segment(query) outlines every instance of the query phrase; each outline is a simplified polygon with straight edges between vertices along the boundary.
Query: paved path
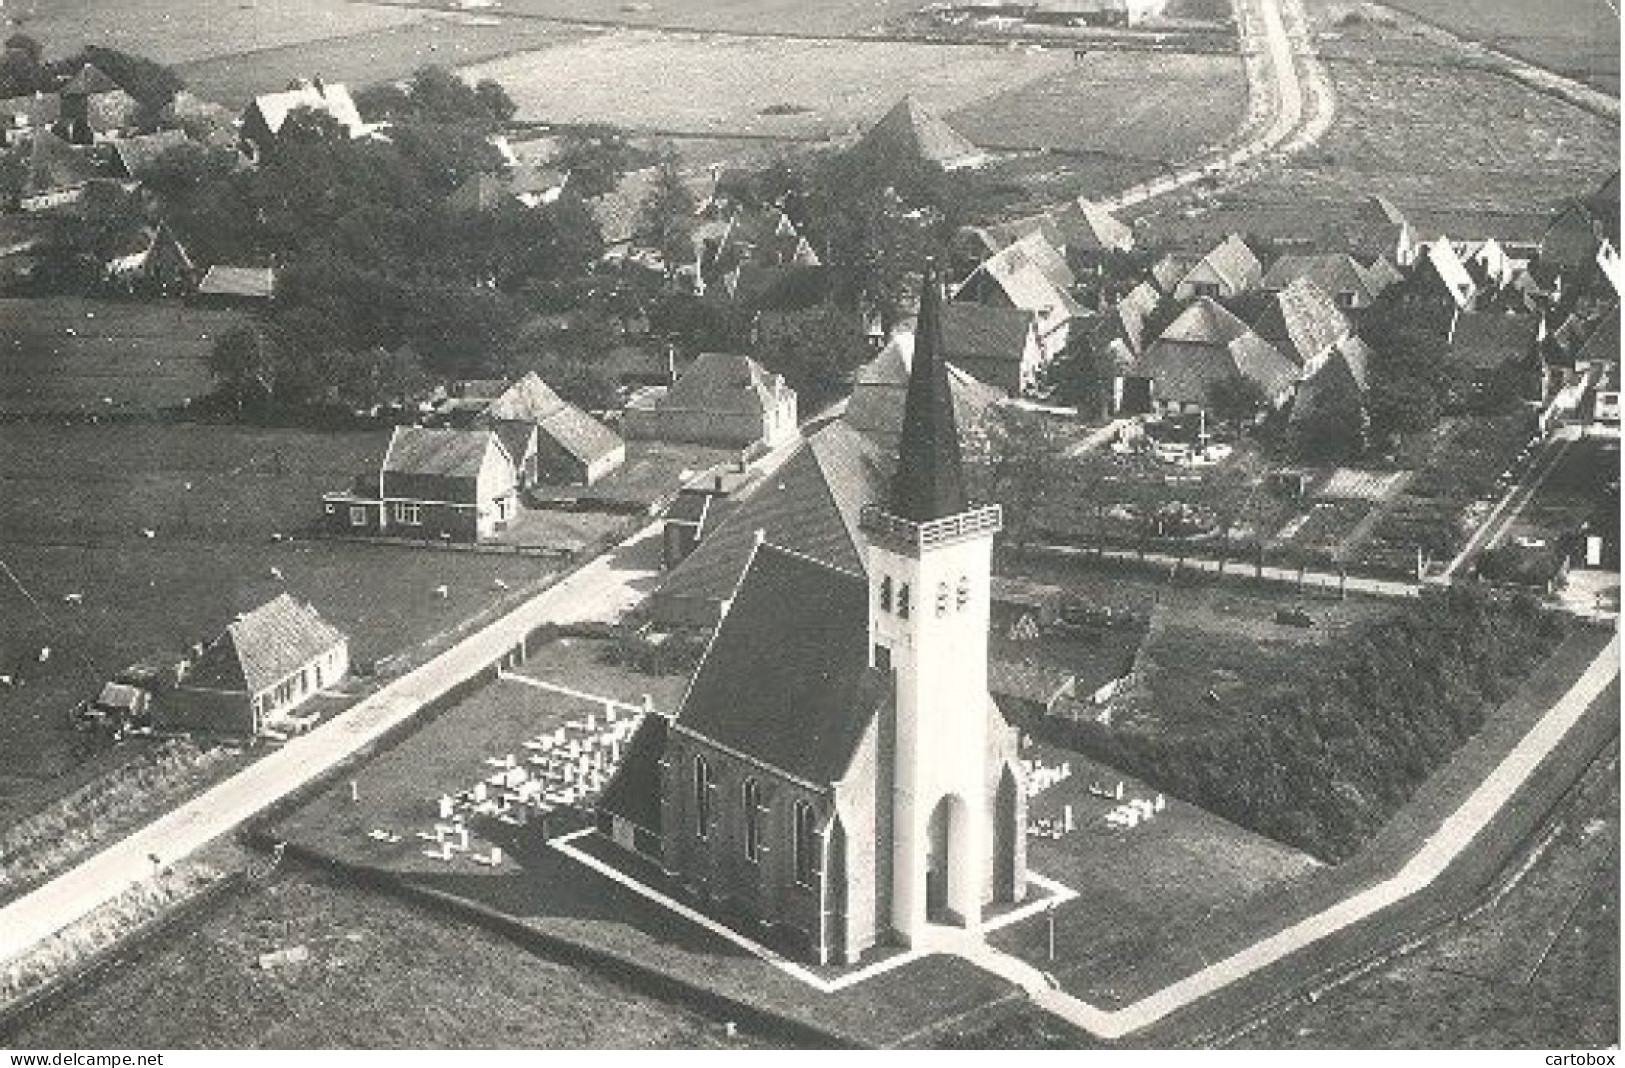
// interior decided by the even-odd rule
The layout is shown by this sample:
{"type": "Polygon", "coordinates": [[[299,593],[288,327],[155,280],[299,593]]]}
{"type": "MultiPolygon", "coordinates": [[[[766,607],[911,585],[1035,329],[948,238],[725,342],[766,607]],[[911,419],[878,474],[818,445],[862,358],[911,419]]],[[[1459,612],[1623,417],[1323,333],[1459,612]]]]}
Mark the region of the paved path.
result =
{"type": "Polygon", "coordinates": [[[541,623],[613,619],[643,595],[637,587],[657,575],[661,524],[654,523],[489,626],[390,683],[330,721],[268,753],[227,780],[0,909],[0,965],[154,874],[156,864],[169,865],[237,827],[283,796],[308,783],[417,713],[425,703],[496,661],[541,623]]]}
{"type": "Polygon", "coordinates": [[[1495,506],[1443,572],[1443,580],[1449,580],[1470,560],[1480,552],[1494,547],[1533,498],[1539,488],[1557,467],[1578,436],[1578,427],[1563,427],[1545,444],[1542,456],[1525,477],[1519,480],[1495,506]]]}
{"type": "Polygon", "coordinates": [[[1583,674],[1456,809],[1450,813],[1398,872],[1384,881],[1297,922],[1134,1003],[1115,1010],[1103,1010],[1050,985],[1042,974],[1025,962],[985,945],[959,945],[945,948],[1023,988],[1038,1006],[1100,1037],[1113,1041],[1134,1033],[1195,1002],[1280,961],[1430,887],[1456,858],[1472,848],[1476,839],[1577,722],[1588,707],[1620,673],[1620,646],[1617,634],[1583,674]]]}

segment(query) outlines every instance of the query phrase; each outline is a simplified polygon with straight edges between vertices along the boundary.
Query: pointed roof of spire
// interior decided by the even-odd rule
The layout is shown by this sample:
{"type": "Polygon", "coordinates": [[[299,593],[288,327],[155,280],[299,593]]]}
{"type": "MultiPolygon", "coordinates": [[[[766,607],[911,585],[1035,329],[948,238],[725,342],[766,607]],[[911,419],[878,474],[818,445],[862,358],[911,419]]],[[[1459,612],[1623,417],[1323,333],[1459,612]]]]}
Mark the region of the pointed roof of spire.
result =
{"type": "Polygon", "coordinates": [[[959,440],[947,367],[944,361],[941,317],[942,287],[934,263],[928,261],[924,275],[913,360],[906,394],[897,468],[891,484],[890,513],[919,524],[966,511],[966,506],[959,440]]]}

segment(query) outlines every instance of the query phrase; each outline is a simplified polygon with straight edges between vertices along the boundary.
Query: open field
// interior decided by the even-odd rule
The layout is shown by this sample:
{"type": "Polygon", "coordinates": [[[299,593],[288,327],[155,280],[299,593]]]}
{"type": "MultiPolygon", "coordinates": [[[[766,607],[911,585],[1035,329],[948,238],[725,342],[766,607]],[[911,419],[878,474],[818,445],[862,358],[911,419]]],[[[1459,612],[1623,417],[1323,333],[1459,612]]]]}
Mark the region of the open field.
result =
{"type": "Polygon", "coordinates": [[[0,414],[150,414],[209,391],[211,382],[205,361],[217,337],[245,319],[241,312],[190,307],[179,302],[142,302],[56,297],[0,300],[0,379],[6,386],[0,393],[0,414]]]}
{"type": "Polygon", "coordinates": [[[287,870],[230,897],[193,927],[121,959],[89,985],[25,1024],[5,1041],[20,1048],[107,1048],[760,1048],[768,1043],[745,1032],[730,1039],[721,1024],[576,967],[539,958],[496,934],[323,874],[287,870]],[[256,967],[258,954],[294,945],[310,947],[309,961],[270,972],[256,967]]]}
{"type": "Polygon", "coordinates": [[[1035,54],[978,46],[939,46],[890,42],[816,41],[687,35],[629,29],[463,68],[464,77],[501,81],[519,106],[518,119],[560,122],[608,122],[635,130],[666,130],[687,133],[727,133],[811,139],[855,133],[874,121],[907,92],[941,113],[1061,70],[1071,59],[1055,51],[1035,54]],[[761,113],[776,104],[809,110],[781,116],[761,113]]]}
{"type": "Polygon", "coordinates": [[[13,0],[6,4],[6,15],[44,45],[47,54],[67,53],[89,44],[117,47],[170,64],[241,52],[246,49],[288,46],[372,31],[421,19],[424,13],[401,7],[336,0],[252,0],[210,5],[205,16],[185,0],[13,0]]]}
{"type": "Polygon", "coordinates": [[[1413,38],[1401,30],[1370,26],[1339,41],[1324,62],[1338,100],[1335,120],[1325,139],[1272,174],[1197,204],[1186,218],[1179,205],[1162,205],[1148,231],[1161,240],[1202,242],[1232,230],[1266,236],[1315,238],[1329,220],[1339,220],[1368,195],[1385,194],[1407,213],[1425,237],[1445,232],[1454,238],[1495,236],[1504,240],[1537,241],[1552,208],[1566,198],[1590,192],[1618,167],[1619,126],[1490,70],[1453,44],[1413,38]]]}
{"type": "Polygon", "coordinates": [[[1245,117],[1247,92],[1245,76],[1239,56],[1101,51],[1068,64],[1065,69],[958,109],[949,121],[977,144],[1004,147],[1044,147],[1071,152],[1092,152],[1176,164],[1225,139],[1245,117]]]}
{"type": "Polygon", "coordinates": [[[580,38],[592,31],[567,25],[532,20],[436,15],[334,38],[275,46],[255,46],[250,50],[194,60],[178,65],[177,71],[197,95],[234,107],[244,106],[253,95],[282,88],[295,78],[319,75],[331,82],[348,82],[352,87],[404,78],[424,65],[457,66],[482,62],[498,56],[545,47],[580,38]]]}
{"type": "MultiPolygon", "coordinates": [[[[544,19],[553,18],[640,26],[747,33],[823,36],[837,36],[873,30],[920,7],[923,0],[821,0],[816,4],[797,0],[655,0],[629,3],[624,0],[501,0],[501,12],[544,19]]],[[[417,0],[422,7],[450,8],[448,0],[417,0]]]]}
{"type": "Polygon", "coordinates": [[[322,489],[342,486],[380,456],[388,435],[206,426],[17,424],[0,427],[0,528],[6,532],[3,559],[35,601],[0,574],[0,672],[18,675],[23,685],[0,690],[0,748],[22,755],[0,773],[0,819],[11,815],[30,785],[62,775],[77,763],[82,742],[68,727],[66,712],[109,674],[141,656],[175,653],[218,632],[235,613],[254,607],[285,589],[310,602],[352,638],[352,659],[366,664],[410,649],[555,572],[556,561],[307,540],[271,542],[271,532],[297,533],[316,518],[322,489]],[[49,644],[54,653],[46,663],[36,663],[36,650],[49,644]],[[82,604],[64,603],[67,593],[82,593],[82,604]],[[450,593],[443,601],[432,592],[443,582],[450,593]],[[493,588],[498,579],[512,589],[506,595],[493,588]]]}
{"type": "MultiPolygon", "coordinates": [[[[1515,0],[1386,0],[1386,5],[1425,20],[1466,39],[1476,41],[1561,74],[1617,93],[1619,86],[1620,22],[1607,0],[1543,0],[1538,5],[1515,0]]],[[[1311,0],[1310,9],[1325,7],[1332,20],[1355,4],[1311,0]]]]}

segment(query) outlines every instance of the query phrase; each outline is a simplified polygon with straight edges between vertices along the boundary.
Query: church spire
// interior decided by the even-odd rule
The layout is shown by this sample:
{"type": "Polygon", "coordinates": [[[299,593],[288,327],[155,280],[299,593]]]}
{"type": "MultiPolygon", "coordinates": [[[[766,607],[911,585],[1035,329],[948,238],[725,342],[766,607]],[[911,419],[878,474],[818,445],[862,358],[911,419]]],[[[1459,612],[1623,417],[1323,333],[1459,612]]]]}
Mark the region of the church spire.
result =
{"type": "Polygon", "coordinates": [[[907,388],[897,467],[892,483],[888,510],[894,515],[920,524],[966,511],[959,439],[947,367],[942,358],[941,285],[934,262],[926,261],[909,382],[907,388]]]}

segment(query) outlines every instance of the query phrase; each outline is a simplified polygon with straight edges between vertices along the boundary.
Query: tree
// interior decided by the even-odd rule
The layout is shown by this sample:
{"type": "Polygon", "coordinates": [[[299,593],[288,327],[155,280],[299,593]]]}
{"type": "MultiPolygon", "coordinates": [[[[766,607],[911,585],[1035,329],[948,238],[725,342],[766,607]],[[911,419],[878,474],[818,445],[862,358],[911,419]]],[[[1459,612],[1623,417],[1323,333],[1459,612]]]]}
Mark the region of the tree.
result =
{"type": "Polygon", "coordinates": [[[275,374],[276,355],[273,342],[265,329],[257,324],[246,323],[232,328],[218,338],[211,349],[206,362],[217,392],[234,404],[239,414],[247,408],[261,404],[270,397],[275,374]]]}
{"type": "Polygon", "coordinates": [[[589,199],[604,195],[615,189],[624,175],[633,170],[647,165],[651,160],[650,152],[631,145],[624,131],[606,124],[588,124],[569,129],[562,134],[559,147],[552,161],[554,166],[569,173],[571,184],[581,197],[589,199]]]}
{"type": "Polygon", "coordinates": [[[693,260],[693,235],[695,227],[696,200],[683,179],[675,153],[668,150],[663,153],[657,166],[654,184],[639,206],[634,236],[640,245],[660,250],[668,279],[672,276],[678,267],[693,260]]]}
{"type": "Polygon", "coordinates": [[[39,42],[26,34],[16,33],[6,39],[3,59],[0,59],[0,97],[13,97],[29,95],[46,87],[47,73],[42,66],[43,49],[39,42]]]}
{"type": "Polygon", "coordinates": [[[1087,331],[1075,328],[1070,333],[1067,345],[1054,359],[1040,368],[1036,392],[1055,403],[1077,407],[1086,419],[1104,418],[1111,413],[1117,369],[1111,357],[1109,349],[1087,331]]]}
{"type": "Polygon", "coordinates": [[[1062,489],[1069,481],[1063,458],[1065,451],[1054,421],[1046,415],[1010,410],[993,425],[988,445],[990,489],[989,496],[1004,507],[1006,540],[1019,553],[1044,526],[1043,511],[1047,504],[1066,497],[1062,489]]]}
{"type": "Polygon", "coordinates": [[[762,315],[753,352],[763,366],[782,375],[797,394],[804,411],[815,412],[850,389],[853,372],[873,355],[856,313],[827,303],[804,311],[762,315]]]}
{"type": "Polygon", "coordinates": [[[491,79],[484,79],[475,84],[475,93],[494,122],[503,124],[511,120],[518,110],[517,105],[502,85],[491,79]]]}
{"type": "Polygon", "coordinates": [[[1238,374],[1219,379],[1208,389],[1207,402],[1210,413],[1215,420],[1231,423],[1239,427],[1257,417],[1269,402],[1263,391],[1254,380],[1238,374]]]}

